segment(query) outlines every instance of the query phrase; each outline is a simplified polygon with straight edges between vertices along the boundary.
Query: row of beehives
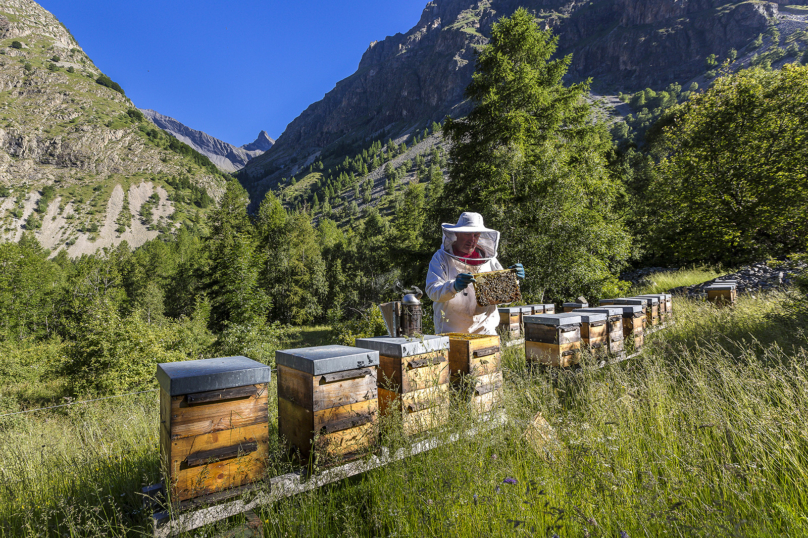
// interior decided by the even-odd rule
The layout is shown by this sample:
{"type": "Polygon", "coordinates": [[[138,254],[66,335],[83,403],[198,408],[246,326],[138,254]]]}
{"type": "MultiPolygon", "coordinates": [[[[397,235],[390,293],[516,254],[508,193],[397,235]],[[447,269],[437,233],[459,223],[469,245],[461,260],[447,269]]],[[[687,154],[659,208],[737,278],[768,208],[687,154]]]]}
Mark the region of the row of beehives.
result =
{"type": "MultiPolygon", "coordinates": [[[[276,351],[278,398],[278,432],[301,461],[326,465],[346,461],[366,453],[376,444],[380,415],[396,415],[406,435],[414,435],[439,426],[447,420],[451,396],[463,398],[474,415],[487,416],[501,403],[502,383],[500,341],[498,336],[453,334],[438,336],[424,336],[418,339],[385,337],[356,339],[355,347],[337,345],[276,351]]],[[[268,399],[269,367],[243,357],[159,364],[157,375],[161,388],[161,450],[174,501],[184,501],[263,479],[268,455],[268,399]]]]}
{"type": "Polygon", "coordinates": [[[618,358],[624,356],[627,350],[639,351],[643,344],[645,335],[663,327],[673,319],[672,296],[668,294],[650,294],[633,297],[600,300],[600,307],[590,307],[585,303],[564,303],[564,313],[548,312],[547,305],[536,305],[500,309],[500,331],[512,337],[523,335],[525,340],[525,350],[527,361],[565,367],[578,363],[582,349],[588,349],[595,355],[618,358]],[[521,331],[516,333],[514,325],[521,331]]]}

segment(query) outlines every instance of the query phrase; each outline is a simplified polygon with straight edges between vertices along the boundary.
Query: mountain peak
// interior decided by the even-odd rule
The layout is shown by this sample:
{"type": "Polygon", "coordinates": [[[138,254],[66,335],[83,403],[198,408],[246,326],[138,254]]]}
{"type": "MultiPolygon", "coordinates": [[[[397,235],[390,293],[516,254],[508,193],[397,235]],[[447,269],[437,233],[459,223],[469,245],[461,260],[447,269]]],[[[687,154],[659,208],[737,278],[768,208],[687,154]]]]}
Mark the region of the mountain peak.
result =
{"type": "Polygon", "coordinates": [[[249,151],[258,151],[265,152],[271,148],[275,141],[270,137],[266,131],[262,130],[258,135],[254,142],[247,144],[241,146],[242,149],[249,151]]]}

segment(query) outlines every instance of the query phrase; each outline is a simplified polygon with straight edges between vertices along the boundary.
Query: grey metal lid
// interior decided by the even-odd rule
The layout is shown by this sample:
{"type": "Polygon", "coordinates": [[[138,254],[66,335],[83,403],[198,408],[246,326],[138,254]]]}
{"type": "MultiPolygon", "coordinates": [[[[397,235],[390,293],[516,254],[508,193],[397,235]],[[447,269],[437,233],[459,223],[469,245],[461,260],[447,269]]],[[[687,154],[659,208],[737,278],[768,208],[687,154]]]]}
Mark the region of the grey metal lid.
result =
{"type": "Polygon", "coordinates": [[[621,308],[624,315],[629,315],[643,312],[643,305],[631,304],[612,304],[614,305],[609,305],[610,307],[621,308]]]}
{"type": "Polygon", "coordinates": [[[557,314],[539,314],[523,317],[523,324],[531,324],[550,325],[555,326],[580,324],[582,320],[580,315],[575,313],[561,313],[557,314]]]}
{"type": "Polygon", "coordinates": [[[715,284],[708,286],[704,289],[711,290],[720,290],[718,291],[732,290],[736,289],[737,286],[734,284],[715,284]]]}
{"type": "Polygon", "coordinates": [[[587,323],[591,323],[603,321],[607,321],[607,314],[600,312],[576,311],[574,312],[576,315],[580,315],[582,322],[587,323]]]}
{"type": "Polygon", "coordinates": [[[659,298],[655,296],[650,296],[643,295],[639,296],[630,297],[632,298],[645,300],[647,305],[649,306],[654,305],[659,303],[659,298]]]}
{"type": "Polygon", "coordinates": [[[380,354],[389,357],[400,358],[423,354],[436,351],[448,349],[450,344],[450,340],[448,336],[425,335],[421,338],[391,337],[355,338],[355,347],[360,348],[374,350],[380,354]]]}
{"type": "Polygon", "coordinates": [[[555,308],[555,304],[545,304],[541,305],[546,309],[549,307],[550,308],[555,308]]]}
{"type": "Polygon", "coordinates": [[[521,312],[521,307],[502,307],[497,310],[501,313],[506,313],[510,314],[517,313],[521,312]]]}
{"type": "Polygon", "coordinates": [[[610,305],[604,305],[597,307],[591,307],[579,309],[575,313],[588,312],[595,312],[604,313],[611,317],[612,316],[622,316],[623,312],[622,308],[610,305]]]}
{"type": "Polygon", "coordinates": [[[644,308],[648,302],[640,298],[612,298],[610,299],[601,299],[599,303],[602,305],[621,304],[626,305],[642,305],[644,308]]]}
{"type": "Polygon", "coordinates": [[[544,305],[542,304],[534,304],[530,305],[527,306],[529,306],[535,311],[537,310],[541,312],[545,311],[544,310],[544,305]]]}
{"type": "Polygon", "coordinates": [[[526,313],[529,315],[532,314],[533,308],[532,306],[523,306],[519,308],[521,309],[520,310],[523,315],[526,313]]]}
{"type": "Polygon", "coordinates": [[[171,396],[189,394],[264,383],[269,383],[271,375],[270,367],[243,356],[237,356],[165,363],[157,364],[156,377],[161,388],[171,396]]]}
{"type": "Polygon", "coordinates": [[[729,283],[733,283],[737,284],[738,282],[738,280],[734,279],[723,279],[719,278],[714,281],[714,283],[718,284],[729,283]]]}
{"type": "Polygon", "coordinates": [[[379,355],[378,351],[339,345],[320,346],[276,351],[276,364],[284,366],[314,375],[319,375],[379,365],[379,355]]]}
{"type": "Polygon", "coordinates": [[[582,303],[572,302],[570,303],[563,303],[563,307],[583,308],[588,306],[588,303],[582,303]]]}

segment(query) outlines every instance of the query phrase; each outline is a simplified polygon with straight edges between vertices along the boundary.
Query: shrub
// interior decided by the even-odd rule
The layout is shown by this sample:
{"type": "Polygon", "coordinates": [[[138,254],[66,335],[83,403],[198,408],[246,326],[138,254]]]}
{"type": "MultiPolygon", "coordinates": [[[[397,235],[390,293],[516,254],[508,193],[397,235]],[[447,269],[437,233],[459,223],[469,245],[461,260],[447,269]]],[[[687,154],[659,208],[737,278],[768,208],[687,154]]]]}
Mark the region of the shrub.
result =
{"type": "Polygon", "coordinates": [[[145,121],[145,117],[141,111],[135,108],[131,108],[127,110],[127,115],[132,119],[138,122],[142,122],[145,121]]]}
{"type": "Polygon", "coordinates": [[[22,49],[23,47],[22,43],[19,41],[13,41],[11,45],[11,48],[18,49],[22,49]]]}
{"type": "Polygon", "coordinates": [[[61,69],[54,63],[49,63],[47,67],[49,71],[54,72],[58,71],[61,69]]]}
{"type": "Polygon", "coordinates": [[[102,74],[95,80],[98,84],[111,89],[123,95],[125,95],[124,91],[119,84],[111,80],[107,75],[102,74]]]}
{"type": "Polygon", "coordinates": [[[75,71],[74,67],[72,66],[70,66],[65,70],[69,73],[74,73],[75,71]]]}
{"type": "Polygon", "coordinates": [[[25,71],[30,73],[31,72],[33,71],[33,67],[32,64],[28,63],[25,63],[24,68],[25,71]]]}
{"type": "Polygon", "coordinates": [[[61,60],[61,59],[58,55],[54,55],[51,59],[52,62],[60,62],[61,60]]]}

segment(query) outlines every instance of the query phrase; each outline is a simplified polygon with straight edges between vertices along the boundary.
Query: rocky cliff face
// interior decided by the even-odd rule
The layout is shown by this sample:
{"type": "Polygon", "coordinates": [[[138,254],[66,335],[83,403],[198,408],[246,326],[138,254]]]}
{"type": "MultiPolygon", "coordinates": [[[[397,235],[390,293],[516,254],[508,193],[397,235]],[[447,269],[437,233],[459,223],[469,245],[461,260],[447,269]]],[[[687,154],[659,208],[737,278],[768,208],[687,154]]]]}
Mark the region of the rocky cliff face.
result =
{"type": "Polygon", "coordinates": [[[271,150],[247,164],[240,177],[253,196],[259,198],[283,176],[289,177],[316,157],[328,159],[379,138],[396,137],[449,115],[460,116],[468,109],[463,94],[474,70],[475,50],[487,42],[493,22],[523,6],[530,10],[545,28],[551,28],[559,37],[559,54],[573,53],[570,79],[594,78],[597,85],[623,91],[687,80],[703,72],[705,59],[709,54],[725,55],[731,48],[741,48],[766,28],[770,17],[777,13],[777,3],[737,0],[461,0],[436,0],[428,2],[418,23],[409,31],[370,44],[353,75],[337,83],[334,89],[291,122],[271,150]]]}
{"type": "Polygon", "coordinates": [[[27,231],[35,234],[45,246],[54,252],[66,248],[71,255],[86,253],[127,240],[132,247],[169,230],[203,210],[191,200],[206,202],[202,189],[215,198],[223,189],[223,179],[217,171],[200,166],[168,146],[168,138],[143,119],[126,96],[95,81],[101,73],[57,18],[31,0],[0,0],[0,240],[17,240],[27,231]]]}
{"type": "Polygon", "coordinates": [[[241,169],[252,159],[268,150],[274,142],[265,131],[261,131],[256,140],[252,143],[237,147],[211,136],[206,133],[190,128],[173,118],[161,114],[153,110],[147,109],[141,109],[142,113],[147,117],[158,127],[193,148],[200,153],[206,156],[222,171],[231,172],[241,169]]]}

